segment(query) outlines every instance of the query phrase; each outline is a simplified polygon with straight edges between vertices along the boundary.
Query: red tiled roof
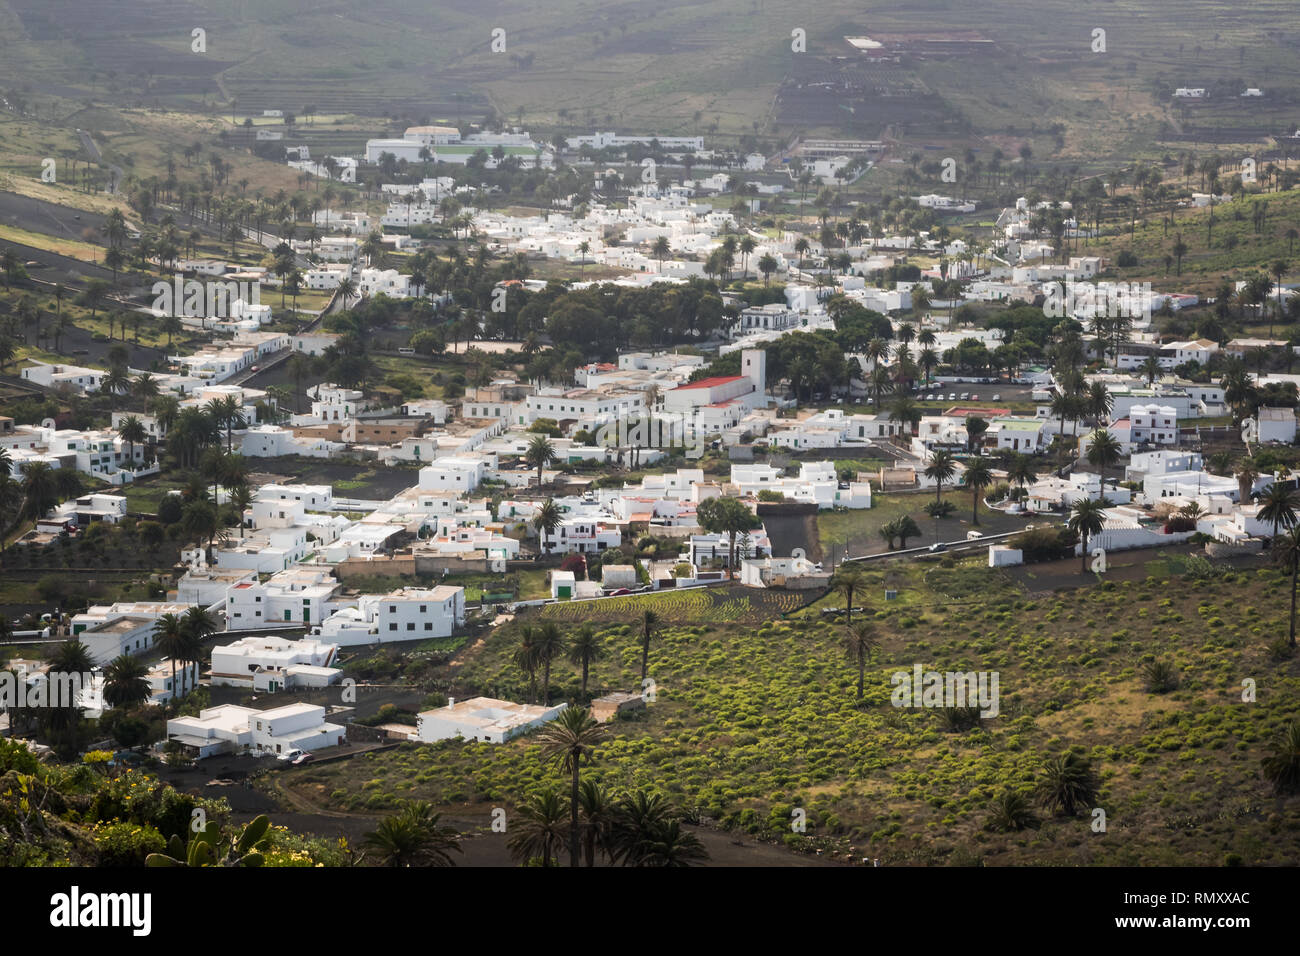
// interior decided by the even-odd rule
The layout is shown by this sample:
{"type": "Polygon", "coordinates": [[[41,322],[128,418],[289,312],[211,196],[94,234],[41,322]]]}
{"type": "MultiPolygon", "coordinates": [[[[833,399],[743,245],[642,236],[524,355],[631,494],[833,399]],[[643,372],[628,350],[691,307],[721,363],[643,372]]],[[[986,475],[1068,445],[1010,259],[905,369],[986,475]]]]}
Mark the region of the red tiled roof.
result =
{"type": "Polygon", "coordinates": [[[710,388],[741,380],[745,376],[724,376],[701,379],[695,382],[679,386],[676,390],[691,389],[710,388]]]}

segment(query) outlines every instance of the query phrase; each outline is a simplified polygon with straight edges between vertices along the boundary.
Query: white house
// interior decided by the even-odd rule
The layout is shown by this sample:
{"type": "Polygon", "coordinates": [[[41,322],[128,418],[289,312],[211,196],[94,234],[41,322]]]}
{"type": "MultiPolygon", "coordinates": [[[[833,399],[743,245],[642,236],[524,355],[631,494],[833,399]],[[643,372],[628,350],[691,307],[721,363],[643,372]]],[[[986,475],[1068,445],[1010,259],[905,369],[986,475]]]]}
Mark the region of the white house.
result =
{"type": "Polygon", "coordinates": [[[231,704],[203,709],[197,717],[177,717],[167,722],[167,740],[177,742],[187,751],[199,758],[225,753],[279,754],[295,750],[316,751],[340,745],[346,737],[345,728],[325,721],[325,707],[303,703],[297,703],[262,711],[231,704]]]}
{"type": "Polygon", "coordinates": [[[422,712],[418,715],[416,732],[410,736],[413,741],[428,743],[457,738],[494,743],[503,743],[555,719],[568,704],[561,704],[551,707],[522,704],[485,697],[478,697],[456,703],[452,698],[444,708],[422,712]]]}

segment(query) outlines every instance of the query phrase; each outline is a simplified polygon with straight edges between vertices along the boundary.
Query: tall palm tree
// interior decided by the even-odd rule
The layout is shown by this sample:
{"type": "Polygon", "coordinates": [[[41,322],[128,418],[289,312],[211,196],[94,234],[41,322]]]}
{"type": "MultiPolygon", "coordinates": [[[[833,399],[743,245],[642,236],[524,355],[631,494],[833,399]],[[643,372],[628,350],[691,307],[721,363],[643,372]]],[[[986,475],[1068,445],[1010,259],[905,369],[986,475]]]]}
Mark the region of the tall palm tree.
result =
{"type": "Polygon", "coordinates": [[[536,631],[530,626],[525,624],[520,633],[520,643],[512,654],[512,662],[527,674],[529,679],[529,703],[535,703],[536,673],[538,662],[536,642],[536,631]]]}
{"type": "Polygon", "coordinates": [[[1016,453],[1008,463],[1008,479],[1011,483],[1020,487],[1022,491],[1031,483],[1035,482],[1037,475],[1032,460],[1029,456],[1021,453],[1016,453]]]}
{"type": "Polygon", "coordinates": [[[1121,456],[1121,446],[1117,438],[1110,431],[1103,429],[1099,429],[1092,434],[1087,454],[1087,461],[1100,470],[1103,485],[1107,469],[1118,462],[1121,456]]]}
{"type": "Polygon", "coordinates": [[[527,463],[530,467],[535,467],[537,471],[537,482],[539,487],[542,485],[542,470],[555,459],[554,447],[546,435],[538,434],[532,438],[524,456],[527,463]]]}
{"type": "Polygon", "coordinates": [[[642,613],[640,622],[642,655],[641,668],[641,679],[643,686],[647,676],[648,664],[648,656],[651,643],[658,631],[660,624],[660,618],[657,612],[646,608],[642,613]]]}
{"type": "Polygon", "coordinates": [[[154,646],[171,661],[172,679],[172,699],[178,701],[182,695],[177,680],[176,672],[178,661],[187,650],[185,629],[179,616],[170,612],[162,615],[155,621],[152,632],[154,646]]]}
{"type": "Polygon", "coordinates": [[[858,669],[857,698],[860,702],[864,695],[865,665],[870,654],[880,646],[875,627],[869,623],[864,621],[847,628],[845,643],[846,652],[850,659],[855,661],[858,669]]]}
{"type": "Polygon", "coordinates": [[[534,643],[536,659],[543,671],[542,706],[549,707],[549,685],[552,662],[563,654],[566,643],[564,636],[555,622],[545,622],[536,630],[534,643]]]}
{"type": "Polygon", "coordinates": [[[1273,537],[1277,536],[1279,527],[1291,528],[1296,524],[1297,512],[1300,508],[1300,493],[1288,483],[1275,481],[1258,495],[1259,510],[1256,517],[1271,524],[1273,537]]]}
{"type": "Polygon", "coordinates": [[[539,735],[543,758],[558,763],[562,772],[571,774],[569,845],[572,868],[579,866],[580,833],[578,820],[580,800],[580,770],[583,762],[591,763],[596,748],[605,738],[605,728],[598,724],[586,708],[570,706],[561,711],[557,718],[544,726],[539,735]]]}
{"type": "Polygon", "coordinates": [[[146,441],[149,436],[140,419],[132,414],[120,420],[118,428],[118,438],[128,444],[128,462],[134,471],[134,447],[146,441]]]}
{"type": "Polygon", "coordinates": [[[113,707],[130,707],[142,704],[150,699],[152,692],[148,677],[148,668],[137,658],[129,654],[123,654],[110,662],[104,670],[104,687],[103,696],[106,703],[113,707]]]}
{"type": "Polygon", "coordinates": [[[617,818],[617,807],[607,791],[594,781],[585,778],[580,784],[579,801],[582,824],[581,841],[586,867],[593,867],[597,850],[612,858],[614,850],[613,837],[614,828],[617,818]]]}
{"type": "Polygon", "coordinates": [[[968,462],[963,478],[963,484],[972,494],[972,523],[978,526],[978,503],[983,492],[993,481],[992,472],[986,460],[982,456],[968,462]]]}
{"type": "Polygon", "coordinates": [[[565,842],[568,832],[567,813],[562,801],[555,791],[549,789],[533,795],[517,809],[518,822],[513,823],[507,846],[515,859],[525,863],[540,857],[543,867],[552,866],[565,842]]]}
{"type": "Polygon", "coordinates": [[[866,586],[866,576],[863,568],[859,563],[853,562],[842,563],[836,571],[832,578],[831,583],[833,589],[844,597],[845,601],[846,626],[851,626],[855,594],[860,593],[866,586]]]}
{"type": "Polygon", "coordinates": [[[624,866],[645,866],[650,844],[655,837],[675,816],[673,808],[666,803],[660,793],[648,794],[644,791],[636,791],[623,797],[619,802],[612,840],[614,860],[624,866]]]}
{"type": "Polygon", "coordinates": [[[956,463],[951,453],[944,450],[935,450],[932,454],[923,473],[936,483],[936,502],[941,501],[941,493],[944,482],[952,480],[956,473],[956,463]]]}
{"type": "Polygon", "coordinates": [[[1261,476],[1252,456],[1241,459],[1236,473],[1236,477],[1238,482],[1239,498],[1240,503],[1245,504],[1249,502],[1255,481],[1261,476]]]}
{"type": "Polygon", "coordinates": [[[1072,508],[1067,524],[1068,529],[1079,536],[1081,544],[1081,573],[1087,572],[1088,540],[1100,533],[1105,525],[1105,510],[1110,504],[1104,497],[1099,500],[1084,498],[1076,501],[1072,508]]]}
{"type": "Polygon", "coordinates": [[[532,520],[533,525],[539,531],[540,543],[543,551],[547,551],[547,539],[555,533],[561,522],[562,518],[560,510],[553,499],[547,499],[538,509],[532,520]]]}
{"type": "Polygon", "coordinates": [[[586,700],[590,664],[599,659],[604,652],[593,625],[584,624],[575,635],[569,646],[569,660],[574,664],[582,668],[580,698],[586,700]]]}
{"type": "Polygon", "coordinates": [[[1276,562],[1289,570],[1291,577],[1291,593],[1289,627],[1289,646],[1293,648],[1297,647],[1296,629],[1297,607],[1297,587],[1300,581],[1300,525],[1293,525],[1286,534],[1274,537],[1272,542],[1273,556],[1276,562]]]}

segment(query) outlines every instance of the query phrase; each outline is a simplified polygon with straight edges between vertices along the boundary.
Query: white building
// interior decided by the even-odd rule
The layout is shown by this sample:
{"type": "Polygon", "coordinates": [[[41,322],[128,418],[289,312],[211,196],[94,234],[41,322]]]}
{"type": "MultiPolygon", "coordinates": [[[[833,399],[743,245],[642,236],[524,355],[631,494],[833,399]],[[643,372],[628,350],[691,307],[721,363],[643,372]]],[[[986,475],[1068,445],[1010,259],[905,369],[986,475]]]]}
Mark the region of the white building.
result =
{"type": "Polygon", "coordinates": [[[415,741],[429,743],[456,738],[494,743],[503,743],[555,719],[567,705],[561,704],[551,707],[522,704],[485,697],[478,697],[459,702],[451,699],[445,707],[420,713],[417,718],[417,730],[410,738],[415,741]]]}
{"type": "Polygon", "coordinates": [[[196,717],[177,717],[167,722],[167,740],[177,742],[186,750],[199,758],[225,753],[279,754],[299,750],[313,752],[343,744],[346,735],[344,727],[325,721],[325,707],[303,703],[295,703],[283,707],[261,710],[229,704],[205,709],[196,717]]]}
{"type": "Polygon", "coordinates": [[[225,646],[217,646],[212,649],[211,682],[213,686],[239,687],[273,692],[296,687],[311,687],[328,686],[340,678],[343,671],[333,666],[339,646],[309,639],[291,640],[274,636],[244,637],[225,646]]]}

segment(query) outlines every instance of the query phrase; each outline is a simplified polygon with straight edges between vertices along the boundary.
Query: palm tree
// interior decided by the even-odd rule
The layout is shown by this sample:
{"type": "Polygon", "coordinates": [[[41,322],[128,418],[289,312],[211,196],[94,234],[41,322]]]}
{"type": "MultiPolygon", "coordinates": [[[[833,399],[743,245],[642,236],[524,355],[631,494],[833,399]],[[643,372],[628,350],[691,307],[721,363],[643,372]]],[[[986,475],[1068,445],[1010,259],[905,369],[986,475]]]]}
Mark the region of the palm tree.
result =
{"type": "Polygon", "coordinates": [[[1081,573],[1086,572],[1088,552],[1088,542],[1090,538],[1100,533],[1105,525],[1105,510],[1109,503],[1104,497],[1099,500],[1084,498],[1075,502],[1067,526],[1069,530],[1079,536],[1081,544],[1081,573]]]}
{"type": "Polygon", "coordinates": [[[544,726],[539,735],[543,758],[557,762],[561,771],[571,774],[570,816],[569,839],[571,867],[579,867],[580,828],[578,819],[580,800],[580,769],[583,762],[591,763],[596,748],[605,738],[605,728],[598,724],[587,709],[570,706],[561,711],[557,718],[544,726]]]}
{"type": "Polygon", "coordinates": [[[140,419],[133,414],[124,418],[119,422],[118,433],[118,438],[128,444],[128,461],[134,471],[134,449],[135,445],[146,441],[149,436],[140,419]]]}
{"type": "Polygon", "coordinates": [[[534,527],[538,530],[541,539],[540,544],[543,551],[547,551],[547,539],[555,533],[561,522],[562,518],[560,510],[553,499],[547,499],[538,509],[532,520],[534,527]]]}
{"type": "Polygon", "coordinates": [[[613,833],[617,818],[616,806],[605,789],[591,779],[583,779],[580,785],[579,800],[582,823],[581,841],[586,867],[593,867],[597,850],[612,858],[614,850],[613,833]]]}
{"type": "Polygon", "coordinates": [[[58,503],[57,481],[52,467],[45,461],[33,461],[22,466],[22,481],[23,503],[22,516],[30,520],[35,520],[41,518],[58,503]]]}
{"type": "Polygon", "coordinates": [[[641,679],[643,686],[647,676],[648,664],[648,656],[651,643],[658,631],[660,624],[660,618],[657,612],[646,608],[642,614],[640,622],[642,655],[641,668],[641,679]]]}
{"type": "Polygon", "coordinates": [[[1121,445],[1112,433],[1104,429],[1093,432],[1086,457],[1089,462],[1100,470],[1103,483],[1105,479],[1107,468],[1117,463],[1121,456],[1121,445]]]}
{"type": "Polygon", "coordinates": [[[695,834],[682,831],[680,820],[670,819],[653,828],[642,846],[639,865],[649,867],[686,867],[709,860],[709,855],[703,844],[695,834]]]}
{"type": "Polygon", "coordinates": [[[530,626],[526,625],[520,631],[520,643],[513,653],[512,658],[513,663],[526,673],[529,679],[529,703],[535,703],[536,673],[538,662],[535,630],[530,626]]]}
{"type": "Polygon", "coordinates": [[[518,815],[523,820],[512,825],[508,848],[515,859],[525,863],[540,856],[543,867],[551,867],[567,837],[566,809],[556,792],[549,789],[532,796],[518,808],[518,815]]]}
{"type": "Polygon", "coordinates": [[[451,852],[462,852],[459,833],[452,828],[439,825],[440,816],[427,802],[416,801],[409,804],[400,812],[381,821],[377,830],[366,834],[362,843],[378,851],[383,865],[389,867],[407,867],[418,865],[441,867],[454,866],[451,852]]]}
{"type": "Polygon", "coordinates": [[[594,628],[589,624],[585,624],[579,629],[569,647],[569,659],[573,664],[581,666],[582,672],[580,696],[582,700],[587,700],[587,689],[590,664],[602,656],[603,650],[594,628]]]}
{"type": "Polygon", "coordinates": [[[543,668],[543,683],[542,706],[549,707],[549,685],[552,662],[562,655],[565,648],[565,639],[558,626],[552,622],[546,622],[537,630],[534,644],[537,662],[543,668]]]}
{"type": "Polygon", "coordinates": [[[1028,485],[1036,480],[1037,475],[1031,458],[1027,455],[1017,452],[1008,464],[1008,479],[1011,483],[1019,486],[1023,491],[1028,485]]]}
{"type": "Polygon", "coordinates": [[[1285,535],[1274,536],[1272,543],[1274,561],[1289,569],[1291,576],[1291,592],[1289,638],[1289,646],[1293,648],[1297,646],[1296,632],[1297,598],[1298,573],[1300,573],[1300,525],[1291,527],[1285,535]]]}
{"type": "Polygon", "coordinates": [[[148,678],[148,668],[137,658],[129,654],[123,654],[110,662],[104,670],[104,687],[103,696],[106,703],[113,707],[133,707],[144,703],[150,699],[152,691],[148,678]]]}
{"type": "Polygon", "coordinates": [[[1271,523],[1273,536],[1277,537],[1279,526],[1289,529],[1296,525],[1297,513],[1300,508],[1300,494],[1288,483],[1273,481],[1258,497],[1259,508],[1257,518],[1271,523]]]}
{"type": "Polygon", "coordinates": [[[1300,721],[1292,721],[1279,735],[1274,742],[1274,753],[1264,760],[1262,771],[1265,778],[1272,786],[1277,795],[1288,795],[1300,792],[1300,721]]]}
{"type": "Polygon", "coordinates": [[[1260,473],[1252,457],[1246,457],[1241,460],[1236,474],[1239,492],[1239,500],[1243,505],[1250,500],[1255,481],[1260,477],[1260,473]]]}
{"type": "Polygon", "coordinates": [[[845,641],[846,652],[850,659],[856,662],[858,671],[857,698],[860,702],[864,695],[865,663],[868,656],[880,646],[874,626],[864,621],[855,626],[850,626],[847,630],[845,641]]]}
{"type": "Polygon", "coordinates": [[[942,450],[935,450],[932,455],[924,471],[925,476],[936,482],[936,502],[940,501],[943,482],[952,480],[956,473],[956,462],[949,452],[942,450]]]}
{"type": "Polygon", "coordinates": [[[180,617],[170,612],[162,615],[155,621],[152,632],[154,646],[171,661],[172,677],[172,700],[179,700],[182,695],[176,679],[177,661],[187,652],[185,631],[180,617]]]}
{"type": "Polygon", "coordinates": [[[855,593],[861,592],[866,584],[866,578],[864,570],[861,565],[855,562],[849,562],[841,565],[832,578],[831,585],[834,590],[845,597],[845,603],[846,625],[851,625],[855,593]]]}
{"type": "Polygon", "coordinates": [[[1146,376],[1148,386],[1151,385],[1155,377],[1161,373],[1162,369],[1157,358],[1153,356],[1148,356],[1139,367],[1139,371],[1146,376]]]}
{"type": "Polygon", "coordinates": [[[983,492],[993,481],[992,472],[986,460],[982,457],[978,457],[968,462],[963,478],[963,484],[972,494],[972,523],[978,526],[978,503],[983,492]]]}
{"type": "Polygon", "coordinates": [[[1087,759],[1073,752],[1067,752],[1049,760],[1044,769],[1044,778],[1040,786],[1040,801],[1051,811],[1068,816],[1076,816],[1079,812],[1095,802],[1100,785],[1087,759]]]}
{"type": "Polygon", "coordinates": [[[145,372],[135,378],[131,385],[131,390],[136,397],[141,399],[141,412],[148,408],[149,402],[160,394],[161,387],[157,379],[147,372],[145,372]]]}
{"type": "Polygon", "coordinates": [[[537,434],[530,442],[525,455],[525,460],[529,466],[537,469],[537,482],[539,487],[541,486],[543,469],[555,459],[554,447],[546,435],[537,434]]]}

